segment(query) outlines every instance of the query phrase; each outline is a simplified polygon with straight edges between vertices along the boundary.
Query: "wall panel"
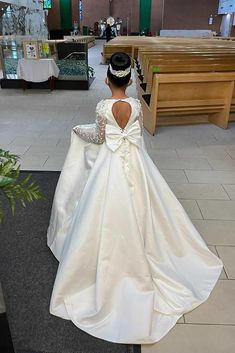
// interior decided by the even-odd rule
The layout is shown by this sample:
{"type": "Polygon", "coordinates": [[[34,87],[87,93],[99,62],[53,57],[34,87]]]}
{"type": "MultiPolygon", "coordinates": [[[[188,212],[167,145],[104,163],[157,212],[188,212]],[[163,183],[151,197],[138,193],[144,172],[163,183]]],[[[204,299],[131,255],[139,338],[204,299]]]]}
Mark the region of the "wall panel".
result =
{"type": "MultiPolygon", "coordinates": [[[[209,29],[219,31],[221,20],[221,16],[215,17],[215,23],[211,26],[208,25],[208,18],[210,14],[217,15],[219,0],[152,0],[151,27],[152,34],[158,34],[163,24],[163,29],[209,29]]],[[[130,19],[130,32],[139,32],[139,0],[113,0],[113,16],[122,18],[124,21],[124,27],[126,25],[128,15],[130,19]]],[[[83,0],[83,24],[89,26],[93,27],[95,21],[97,21],[103,17],[108,17],[109,13],[109,4],[108,0],[83,0]]],[[[49,12],[49,29],[60,29],[60,17],[59,0],[53,0],[53,8],[49,12]]],[[[72,0],[72,17],[73,21],[78,19],[78,0],[72,0]]]]}
{"type": "Polygon", "coordinates": [[[221,16],[215,17],[214,25],[208,25],[208,19],[210,14],[217,15],[218,11],[218,0],[176,0],[165,0],[164,11],[163,25],[163,29],[211,29],[217,31],[219,31],[221,20],[221,16]]]}

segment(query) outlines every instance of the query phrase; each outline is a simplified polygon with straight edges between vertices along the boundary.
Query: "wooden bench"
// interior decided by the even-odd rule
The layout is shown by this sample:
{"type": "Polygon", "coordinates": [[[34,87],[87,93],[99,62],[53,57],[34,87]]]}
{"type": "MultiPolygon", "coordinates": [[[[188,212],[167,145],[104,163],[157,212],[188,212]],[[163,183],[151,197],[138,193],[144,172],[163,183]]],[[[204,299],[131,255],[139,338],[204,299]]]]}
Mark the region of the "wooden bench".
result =
{"type": "Polygon", "coordinates": [[[229,122],[231,122],[235,121],[235,85],[234,88],[232,98],[230,110],[229,122]]]}
{"type": "Polygon", "coordinates": [[[145,76],[149,69],[150,62],[155,61],[153,62],[157,65],[158,59],[159,61],[164,60],[174,60],[172,61],[179,60],[185,60],[192,61],[196,59],[201,61],[211,59],[215,60],[216,59],[223,61],[234,63],[235,53],[235,49],[232,53],[231,51],[226,52],[204,51],[203,52],[197,51],[184,51],[165,52],[153,53],[149,55],[144,55],[142,66],[138,65],[138,67],[141,71],[141,75],[145,76]]]}
{"type": "Polygon", "coordinates": [[[218,47],[206,48],[185,47],[179,46],[175,47],[167,46],[168,47],[164,47],[150,48],[139,48],[138,55],[136,62],[142,69],[145,64],[146,60],[147,60],[153,56],[164,55],[171,55],[173,54],[177,56],[184,55],[209,55],[209,54],[213,55],[218,55],[226,57],[226,56],[235,52],[235,47],[233,48],[222,48],[218,47]]]}
{"type": "Polygon", "coordinates": [[[104,46],[105,58],[118,51],[123,51],[130,55],[136,63],[135,71],[138,94],[143,105],[144,115],[144,125],[149,132],[154,134],[156,127],[160,125],[211,122],[223,128],[227,127],[230,111],[235,113],[235,92],[234,88],[235,66],[235,43],[230,41],[207,39],[175,38],[163,38],[119,37],[104,46]]]}
{"type": "Polygon", "coordinates": [[[136,74],[137,91],[141,94],[147,93],[151,93],[152,88],[153,76],[157,73],[171,73],[206,72],[218,72],[235,71],[235,55],[230,58],[223,58],[207,56],[201,57],[185,57],[184,59],[180,59],[171,58],[173,59],[165,58],[151,59],[147,70],[147,74],[145,74],[145,77],[136,74]]]}
{"type": "Polygon", "coordinates": [[[154,136],[157,126],[166,125],[175,125],[201,123],[211,122],[222,128],[227,128],[234,89],[235,72],[219,73],[210,72],[210,73],[166,74],[155,74],[153,78],[153,85],[151,95],[142,95],[140,98],[142,104],[144,116],[144,127],[154,136]]]}
{"type": "MultiPolygon", "coordinates": [[[[150,67],[146,66],[147,74],[147,78],[139,79],[140,75],[136,70],[136,81],[138,96],[140,97],[143,95],[151,93],[152,84],[154,72],[153,73],[154,69],[158,68],[161,73],[178,72],[184,73],[191,72],[199,72],[216,71],[220,72],[231,71],[235,71],[235,54],[234,49],[232,52],[228,51],[227,53],[216,51],[211,54],[211,52],[204,52],[200,55],[193,53],[187,53],[188,60],[191,57],[191,66],[187,62],[187,66],[186,63],[185,58],[180,60],[183,62],[179,62],[177,66],[175,61],[173,66],[172,60],[167,64],[166,60],[161,57],[162,53],[161,51],[157,56],[152,53],[148,56],[149,62],[150,67]],[[200,59],[209,61],[211,65],[201,65],[200,59]],[[159,58],[162,59],[164,64],[160,65],[159,58]],[[196,63],[195,58],[200,61],[196,63]]],[[[178,59],[186,54],[182,52],[172,53],[164,53],[164,57],[170,59],[168,58],[172,55],[174,59],[176,58],[178,59]]],[[[235,90],[234,90],[232,102],[231,107],[231,113],[235,113],[235,90]]],[[[229,121],[235,121],[235,114],[230,114],[229,121]]]]}
{"type": "Polygon", "coordinates": [[[232,41],[226,41],[217,39],[197,38],[176,38],[154,37],[132,36],[118,36],[104,45],[103,50],[103,55],[105,60],[107,61],[110,59],[111,55],[120,50],[125,52],[133,58],[133,60],[138,58],[140,48],[150,48],[162,46],[175,46],[190,47],[194,46],[199,48],[209,46],[207,47],[211,47],[216,45],[221,47],[235,47],[235,43],[232,41]]]}

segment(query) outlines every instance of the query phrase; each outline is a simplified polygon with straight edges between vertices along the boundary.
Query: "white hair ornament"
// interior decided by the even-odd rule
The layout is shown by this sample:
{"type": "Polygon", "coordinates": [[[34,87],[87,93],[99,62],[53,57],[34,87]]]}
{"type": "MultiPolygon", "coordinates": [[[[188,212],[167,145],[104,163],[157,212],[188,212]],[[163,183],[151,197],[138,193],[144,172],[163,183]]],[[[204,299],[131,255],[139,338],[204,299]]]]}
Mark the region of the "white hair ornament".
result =
{"type": "Polygon", "coordinates": [[[131,71],[131,66],[124,70],[114,70],[111,65],[110,63],[109,67],[111,74],[112,74],[117,77],[121,78],[127,76],[131,71]]]}

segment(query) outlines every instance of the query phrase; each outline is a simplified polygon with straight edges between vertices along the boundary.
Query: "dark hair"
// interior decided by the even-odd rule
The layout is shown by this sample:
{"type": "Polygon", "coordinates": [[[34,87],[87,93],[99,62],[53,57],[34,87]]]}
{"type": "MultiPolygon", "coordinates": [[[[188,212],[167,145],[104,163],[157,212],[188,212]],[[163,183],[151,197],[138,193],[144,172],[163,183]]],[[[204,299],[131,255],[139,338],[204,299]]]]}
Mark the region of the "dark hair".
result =
{"type": "MultiPolygon", "coordinates": [[[[112,67],[113,70],[120,71],[124,70],[130,67],[131,65],[131,58],[126,53],[122,52],[117,52],[112,55],[110,59],[110,63],[112,67]]],[[[130,80],[131,76],[131,70],[129,74],[124,77],[118,77],[114,75],[110,72],[110,68],[108,66],[107,76],[110,81],[114,86],[119,87],[126,87],[128,84],[130,80]]]]}

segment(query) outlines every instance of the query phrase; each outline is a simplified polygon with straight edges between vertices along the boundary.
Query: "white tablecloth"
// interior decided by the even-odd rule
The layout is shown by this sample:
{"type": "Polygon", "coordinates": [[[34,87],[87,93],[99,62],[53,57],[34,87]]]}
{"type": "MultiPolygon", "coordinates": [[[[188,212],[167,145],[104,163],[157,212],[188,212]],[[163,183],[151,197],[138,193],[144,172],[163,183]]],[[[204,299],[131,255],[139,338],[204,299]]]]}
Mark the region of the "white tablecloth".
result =
{"type": "Polygon", "coordinates": [[[59,73],[59,69],[54,60],[52,59],[42,59],[34,60],[24,59],[20,59],[18,62],[17,73],[19,79],[22,79],[26,81],[33,82],[42,82],[47,81],[50,77],[55,76],[53,77],[58,77],[59,73]]]}

